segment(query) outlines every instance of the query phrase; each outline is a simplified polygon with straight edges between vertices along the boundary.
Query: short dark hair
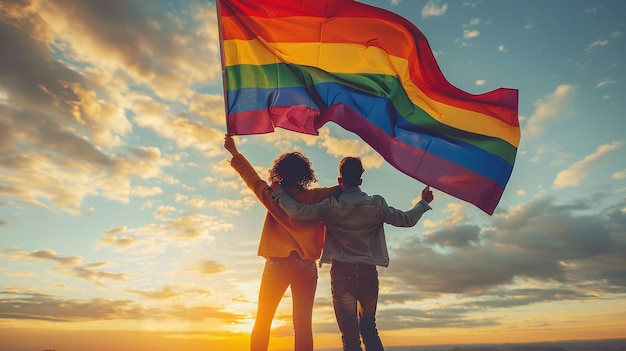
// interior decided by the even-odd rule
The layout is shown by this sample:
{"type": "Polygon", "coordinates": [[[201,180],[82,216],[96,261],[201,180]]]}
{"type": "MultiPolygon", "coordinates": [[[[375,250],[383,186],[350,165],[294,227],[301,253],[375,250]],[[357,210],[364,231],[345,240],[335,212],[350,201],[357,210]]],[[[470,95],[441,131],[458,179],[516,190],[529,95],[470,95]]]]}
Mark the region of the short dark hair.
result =
{"type": "Polygon", "coordinates": [[[311,183],[315,183],[317,180],[313,169],[310,160],[300,152],[296,151],[289,153],[284,153],[275,160],[273,166],[269,171],[270,174],[268,179],[270,183],[277,183],[283,186],[299,186],[303,188],[308,188],[311,183]]]}
{"type": "Polygon", "coordinates": [[[339,170],[342,181],[345,186],[354,186],[359,185],[359,182],[364,171],[362,164],[361,159],[357,157],[344,157],[340,162],[339,166],[339,170]]]}

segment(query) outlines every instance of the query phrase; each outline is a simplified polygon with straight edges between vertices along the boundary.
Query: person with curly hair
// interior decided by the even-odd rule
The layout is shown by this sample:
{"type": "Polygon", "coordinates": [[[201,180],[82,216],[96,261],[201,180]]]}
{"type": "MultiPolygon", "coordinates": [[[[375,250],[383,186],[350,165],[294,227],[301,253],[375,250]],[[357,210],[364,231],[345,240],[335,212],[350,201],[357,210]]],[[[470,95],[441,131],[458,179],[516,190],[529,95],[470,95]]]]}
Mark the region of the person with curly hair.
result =
{"type": "Polygon", "coordinates": [[[275,160],[270,170],[269,183],[261,179],[257,172],[238,150],[232,137],[227,134],[224,140],[224,147],[232,156],[230,163],[267,210],[258,249],[258,255],[263,256],[266,260],[260,286],[256,318],[251,335],[250,350],[268,350],[270,334],[270,327],[278,305],[288,287],[291,287],[294,336],[294,349],[300,351],[313,350],[312,320],[312,312],[318,277],[315,261],[320,257],[326,228],[320,221],[300,221],[292,219],[272,200],[272,192],[280,186],[295,199],[302,203],[313,204],[336,195],[341,191],[339,186],[328,188],[309,188],[311,184],[317,181],[310,160],[299,152],[284,153],[275,160]]]}

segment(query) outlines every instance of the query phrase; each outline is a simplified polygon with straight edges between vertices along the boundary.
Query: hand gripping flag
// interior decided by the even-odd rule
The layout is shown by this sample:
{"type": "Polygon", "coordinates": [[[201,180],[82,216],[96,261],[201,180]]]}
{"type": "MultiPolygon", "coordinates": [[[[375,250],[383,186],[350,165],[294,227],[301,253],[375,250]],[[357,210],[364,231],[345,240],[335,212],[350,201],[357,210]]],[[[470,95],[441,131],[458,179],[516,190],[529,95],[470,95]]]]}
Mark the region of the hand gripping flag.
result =
{"type": "Polygon", "coordinates": [[[472,95],[453,86],[444,77],[423,34],[407,20],[388,11],[350,0],[218,0],[218,4],[228,132],[232,135],[270,133],[277,127],[316,136],[320,127],[330,120],[356,134],[398,170],[428,185],[473,204],[489,214],[493,214],[512,172],[520,137],[517,107],[518,90],[502,88],[479,95],[472,95]]]}

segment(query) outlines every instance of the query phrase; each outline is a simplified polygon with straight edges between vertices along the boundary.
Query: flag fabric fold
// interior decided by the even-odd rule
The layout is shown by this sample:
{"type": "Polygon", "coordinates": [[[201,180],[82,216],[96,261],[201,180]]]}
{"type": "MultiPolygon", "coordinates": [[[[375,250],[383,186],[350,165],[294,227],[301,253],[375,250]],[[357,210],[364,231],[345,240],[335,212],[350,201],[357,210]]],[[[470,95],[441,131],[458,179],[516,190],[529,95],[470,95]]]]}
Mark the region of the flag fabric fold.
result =
{"type": "Polygon", "coordinates": [[[446,80],[439,67],[424,35],[409,21],[391,12],[351,0],[218,0],[221,45],[227,115],[227,130],[232,135],[270,133],[277,127],[316,136],[320,127],[331,121],[356,134],[398,170],[430,186],[473,204],[490,215],[494,212],[512,172],[520,137],[517,106],[518,90],[502,88],[479,95],[470,94],[455,87],[446,80]]]}

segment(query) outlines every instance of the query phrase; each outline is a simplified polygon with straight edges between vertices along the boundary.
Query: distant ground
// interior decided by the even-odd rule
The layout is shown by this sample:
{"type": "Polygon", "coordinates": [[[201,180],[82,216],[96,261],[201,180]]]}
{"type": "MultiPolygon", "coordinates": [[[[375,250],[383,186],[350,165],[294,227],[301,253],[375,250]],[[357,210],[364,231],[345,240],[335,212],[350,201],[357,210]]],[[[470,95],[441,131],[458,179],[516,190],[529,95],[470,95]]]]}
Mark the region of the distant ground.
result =
{"type": "MultiPolygon", "coordinates": [[[[485,344],[459,345],[444,345],[420,346],[384,347],[388,351],[626,351],[626,339],[611,339],[607,340],[594,340],[549,342],[527,343],[485,344]]],[[[319,351],[340,351],[340,349],[325,349],[319,351]]]]}

